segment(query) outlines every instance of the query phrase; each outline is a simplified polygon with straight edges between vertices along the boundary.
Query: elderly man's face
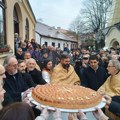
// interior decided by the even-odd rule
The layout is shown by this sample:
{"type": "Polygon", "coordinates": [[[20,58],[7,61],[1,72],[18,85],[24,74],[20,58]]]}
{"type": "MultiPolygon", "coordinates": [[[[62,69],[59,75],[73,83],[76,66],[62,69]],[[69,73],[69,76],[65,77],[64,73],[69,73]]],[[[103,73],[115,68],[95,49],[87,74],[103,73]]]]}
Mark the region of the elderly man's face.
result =
{"type": "Polygon", "coordinates": [[[35,61],[31,61],[33,60],[29,61],[28,60],[27,67],[28,72],[29,71],[33,71],[34,70],[36,65],[35,61]]]}
{"type": "Polygon", "coordinates": [[[109,63],[107,67],[108,73],[109,74],[114,75],[117,70],[115,66],[111,63],[109,63]]]}
{"type": "Polygon", "coordinates": [[[18,63],[17,59],[15,58],[11,58],[9,61],[7,68],[8,69],[6,69],[9,74],[13,75],[17,73],[18,63]]]}
{"type": "Polygon", "coordinates": [[[61,63],[64,69],[68,70],[68,69],[70,66],[70,58],[66,58],[66,59],[61,60],[61,63]]]}

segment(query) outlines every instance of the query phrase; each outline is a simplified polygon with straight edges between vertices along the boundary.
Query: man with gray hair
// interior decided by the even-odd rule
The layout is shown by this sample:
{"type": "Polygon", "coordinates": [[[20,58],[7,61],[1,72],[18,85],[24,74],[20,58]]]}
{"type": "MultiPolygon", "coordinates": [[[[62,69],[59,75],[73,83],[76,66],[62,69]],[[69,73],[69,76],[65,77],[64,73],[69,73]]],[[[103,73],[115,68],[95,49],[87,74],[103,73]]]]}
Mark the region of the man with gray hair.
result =
{"type": "MultiPolygon", "coordinates": [[[[19,102],[23,100],[26,100],[27,95],[31,90],[32,89],[28,89],[28,91],[25,85],[25,83],[21,74],[21,72],[20,74],[17,70],[18,64],[17,58],[16,60],[15,56],[11,55],[13,56],[7,56],[4,62],[4,65],[6,72],[5,71],[6,77],[4,87],[4,88],[6,91],[8,97],[6,97],[10,99],[5,99],[6,105],[8,102],[8,105],[10,101],[10,103],[13,102],[19,102]]],[[[27,100],[26,102],[28,102],[27,100]]]]}
{"type": "Polygon", "coordinates": [[[36,68],[36,64],[37,64],[35,60],[33,58],[29,58],[31,59],[28,59],[26,63],[27,69],[27,71],[31,76],[35,84],[39,84],[42,85],[48,83],[42,78],[42,74],[41,71],[37,70],[36,68]]]}
{"type": "Polygon", "coordinates": [[[29,104],[31,106],[33,106],[32,108],[36,117],[37,116],[40,114],[40,111],[34,107],[29,100],[28,96],[26,95],[31,92],[32,88],[27,89],[27,87],[25,83],[24,79],[21,73],[17,71],[19,70],[17,70],[18,68],[18,62],[16,58],[14,57],[16,56],[10,55],[9,57],[8,55],[5,59],[4,64],[6,70],[5,75],[6,73],[5,85],[4,83],[4,88],[6,91],[6,93],[4,101],[4,106],[11,103],[24,101],[25,102],[29,104]]]}
{"type": "Polygon", "coordinates": [[[104,93],[110,96],[117,96],[115,95],[120,96],[120,62],[117,60],[110,60],[107,67],[108,73],[109,74],[111,75],[107,78],[107,79],[105,83],[100,87],[98,91],[102,92],[104,95],[104,93]]]}

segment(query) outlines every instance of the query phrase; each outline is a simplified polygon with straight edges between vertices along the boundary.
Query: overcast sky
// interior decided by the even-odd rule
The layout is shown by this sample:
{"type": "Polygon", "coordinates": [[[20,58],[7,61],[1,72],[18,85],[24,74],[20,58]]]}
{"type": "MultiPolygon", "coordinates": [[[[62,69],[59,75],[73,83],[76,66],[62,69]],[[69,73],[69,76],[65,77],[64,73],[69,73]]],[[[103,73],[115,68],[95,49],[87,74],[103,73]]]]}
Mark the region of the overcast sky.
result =
{"type": "Polygon", "coordinates": [[[78,15],[82,5],[82,0],[29,0],[32,8],[35,15],[36,19],[40,19],[40,18],[44,21],[42,22],[50,26],[60,27],[65,29],[69,28],[69,25],[76,17],[78,15]]]}

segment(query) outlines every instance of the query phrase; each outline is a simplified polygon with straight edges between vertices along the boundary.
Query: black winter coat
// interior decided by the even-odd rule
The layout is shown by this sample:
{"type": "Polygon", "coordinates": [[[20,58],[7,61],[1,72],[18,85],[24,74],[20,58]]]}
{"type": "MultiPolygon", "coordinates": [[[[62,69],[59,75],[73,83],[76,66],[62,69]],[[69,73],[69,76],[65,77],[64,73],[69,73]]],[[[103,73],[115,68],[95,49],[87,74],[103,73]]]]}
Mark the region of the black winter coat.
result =
{"type": "Polygon", "coordinates": [[[109,110],[114,114],[118,116],[120,116],[120,96],[114,96],[112,99],[112,101],[109,107],[109,110]]]}
{"type": "Polygon", "coordinates": [[[41,71],[40,71],[35,68],[33,71],[29,71],[29,73],[31,76],[35,84],[38,84],[43,85],[47,83],[42,77],[42,75],[41,71]]]}
{"type": "Polygon", "coordinates": [[[27,87],[25,83],[21,73],[17,73],[14,75],[9,75],[6,71],[5,75],[6,74],[5,82],[3,88],[4,88],[6,92],[4,101],[4,105],[7,104],[14,102],[20,102],[21,100],[21,93],[25,91],[26,89],[27,91],[27,87]]]}

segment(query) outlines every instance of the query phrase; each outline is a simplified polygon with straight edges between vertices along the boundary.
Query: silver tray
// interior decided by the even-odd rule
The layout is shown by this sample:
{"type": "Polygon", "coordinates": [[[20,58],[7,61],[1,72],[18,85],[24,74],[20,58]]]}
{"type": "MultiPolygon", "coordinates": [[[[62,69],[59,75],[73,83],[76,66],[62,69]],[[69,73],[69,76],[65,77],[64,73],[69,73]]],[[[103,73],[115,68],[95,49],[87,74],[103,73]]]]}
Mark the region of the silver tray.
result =
{"type": "MultiPolygon", "coordinates": [[[[28,97],[31,103],[37,106],[40,106],[38,107],[36,107],[40,109],[40,107],[42,108],[48,107],[46,108],[50,110],[55,110],[55,107],[47,106],[40,103],[36,101],[32,98],[32,93],[30,93],[29,92],[28,97]]],[[[98,108],[102,108],[106,105],[106,101],[103,97],[101,101],[98,105],[97,105],[93,107],[84,109],[81,109],[82,112],[88,112],[95,111],[97,107],[98,108]]],[[[71,112],[76,113],[80,110],[78,109],[70,109],[56,108],[63,112],[71,112]]]]}

